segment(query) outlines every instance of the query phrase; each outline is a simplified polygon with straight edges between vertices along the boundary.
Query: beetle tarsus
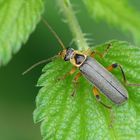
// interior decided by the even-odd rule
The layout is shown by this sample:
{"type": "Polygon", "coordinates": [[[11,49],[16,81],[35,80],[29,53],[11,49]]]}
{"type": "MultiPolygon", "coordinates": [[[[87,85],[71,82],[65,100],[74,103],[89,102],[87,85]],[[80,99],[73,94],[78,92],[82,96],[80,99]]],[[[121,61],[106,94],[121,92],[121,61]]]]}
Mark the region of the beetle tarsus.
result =
{"type": "Polygon", "coordinates": [[[96,97],[97,101],[105,107],[109,109],[112,109],[112,107],[103,103],[101,100],[100,96],[98,95],[96,95],[96,97]]]}
{"type": "Polygon", "coordinates": [[[109,127],[112,128],[113,128],[113,126],[115,119],[115,114],[113,110],[111,108],[110,113],[110,118],[109,127]]]}
{"type": "Polygon", "coordinates": [[[74,89],[71,95],[72,96],[74,97],[76,93],[77,86],[79,82],[77,80],[79,79],[75,80],[75,78],[72,82],[74,87],[74,89]]]}
{"type": "Polygon", "coordinates": [[[112,107],[105,104],[101,101],[99,101],[102,105],[108,109],[110,109],[111,111],[112,107]]]}

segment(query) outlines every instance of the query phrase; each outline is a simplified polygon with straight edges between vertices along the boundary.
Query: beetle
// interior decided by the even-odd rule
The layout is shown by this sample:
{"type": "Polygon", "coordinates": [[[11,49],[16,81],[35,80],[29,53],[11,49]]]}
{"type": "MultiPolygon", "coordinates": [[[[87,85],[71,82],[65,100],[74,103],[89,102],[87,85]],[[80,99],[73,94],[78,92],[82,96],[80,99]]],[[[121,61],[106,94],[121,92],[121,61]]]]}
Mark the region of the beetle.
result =
{"type": "MultiPolygon", "coordinates": [[[[101,101],[100,96],[100,92],[102,93],[113,102],[116,104],[121,104],[127,100],[128,98],[128,93],[124,86],[120,83],[118,79],[111,73],[108,71],[112,71],[115,68],[120,67],[122,72],[123,76],[125,76],[121,66],[120,65],[115,63],[110,66],[106,68],[101,65],[94,57],[93,59],[93,55],[88,55],[82,52],[73,49],[73,48],[69,48],[65,50],[64,50],[60,53],[64,61],[68,61],[74,66],[72,70],[68,73],[72,75],[75,71],[77,67],[78,68],[80,72],[75,76],[74,81],[77,82],[77,81],[82,74],[93,86],[94,84],[93,91],[93,92],[97,100],[98,101],[102,104],[108,108],[110,108],[110,107],[106,105],[101,101]]],[[[67,74],[63,77],[65,78],[68,74],[67,74]]],[[[125,77],[124,78],[125,80],[125,77]]]]}
{"type": "MultiPolygon", "coordinates": [[[[96,51],[92,51],[89,49],[86,51],[81,51],[75,50],[72,48],[66,48],[62,41],[57,34],[43,17],[42,19],[43,21],[47,26],[51,32],[55,37],[59,43],[63,50],[58,53],[59,54],[53,57],[53,58],[60,57],[65,61],[69,61],[73,66],[72,70],[68,73],[63,76],[62,79],[66,78],[68,75],[72,75],[76,70],[78,67],[79,71],[74,78],[74,83],[77,83],[79,77],[83,75],[93,86],[93,93],[97,100],[98,101],[103,105],[108,108],[111,109],[111,107],[107,105],[102,102],[100,96],[100,92],[102,93],[115,104],[119,105],[123,103],[128,100],[129,96],[128,97],[128,92],[124,86],[121,83],[111,72],[113,69],[118,68],[119,68],[122,74],[123,78],[125,84],[135,86],[140,86],[140,84],[129,84],[127,83],[125,75],[121,65],[116,63],[115,63],[111,65],[106,68],[97,61],[94,57],[96,54],[103,58],[105,56],[112,45],[113,44],[109,43],[106,49],[103,54],[100,53],[96,51]]],[[[40,64],[51,60],[52,58],[46,60],[44,60],[39,62],[32,66],[24,72],[24,74],[36,66],[40,64]]]]}

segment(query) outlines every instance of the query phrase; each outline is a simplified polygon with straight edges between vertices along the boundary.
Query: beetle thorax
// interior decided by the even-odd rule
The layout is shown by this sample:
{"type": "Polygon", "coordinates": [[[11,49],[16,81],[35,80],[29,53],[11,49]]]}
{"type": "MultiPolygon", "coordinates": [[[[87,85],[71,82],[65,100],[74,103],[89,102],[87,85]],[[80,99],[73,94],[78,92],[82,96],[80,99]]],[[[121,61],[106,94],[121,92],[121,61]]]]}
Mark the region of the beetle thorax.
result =
{"type": "Polygon", "coordinates": [[[64,59],[66,61],[70,61],[74,66],[79,67],[81,66],[86,59],[88,57],[86,55],[79,51],[77,51],[72,48],[68,48],[66,51],[66,53],[64,59]]]}
{"type": "Polygon", "coordinates": [[[86,55],[78,51],[75,51],[72,59],[70,59],[70,61],[74,66],[79,67],[84,63],[87,57],[86,55]]]}

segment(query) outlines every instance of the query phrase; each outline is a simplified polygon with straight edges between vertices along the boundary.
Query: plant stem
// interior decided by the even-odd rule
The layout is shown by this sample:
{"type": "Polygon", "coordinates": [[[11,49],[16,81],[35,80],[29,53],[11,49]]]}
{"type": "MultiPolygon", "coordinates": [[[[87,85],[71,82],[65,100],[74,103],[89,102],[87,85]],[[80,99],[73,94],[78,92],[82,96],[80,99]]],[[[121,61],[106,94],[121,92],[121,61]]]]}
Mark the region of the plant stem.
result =
{"type": "Polygon", "coordinates": [[[87,41],[86,43],[86,39],[85,39],[81,29],[78,22],[76,16],[75,18],[75,13],[70,2],[70,0],[57,0],[59,7],[61,11],[64,15],[66,19],[67,23],[69,26],[71,31],[74,38],[74,42],[75,42],[79,50],[87,50],[88,48],[89,47],[87,41]]]}

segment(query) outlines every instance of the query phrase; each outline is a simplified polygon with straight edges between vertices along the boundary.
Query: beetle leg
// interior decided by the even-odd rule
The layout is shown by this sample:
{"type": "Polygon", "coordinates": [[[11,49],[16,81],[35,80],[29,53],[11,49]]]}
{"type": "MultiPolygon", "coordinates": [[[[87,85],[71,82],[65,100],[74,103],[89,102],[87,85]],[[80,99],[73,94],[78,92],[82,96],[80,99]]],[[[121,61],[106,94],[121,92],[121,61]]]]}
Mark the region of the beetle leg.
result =
{"type": "Polygon", "coordinates": [[[109,109],[110,113],[110,117],[111,119],[109,123],[109,126],[112,127],[113,127],[114,119],[114,114],[112,108],[112,107],[107,105],[102,102],[100,97],[99,90],[95,87],[94,86],[93,91],[94,95],[99,103],[108,109],[109,109]]]}
{"type": "Polygon", "coordinates": [[[95,56],[96,55],[97,55],[102,58],[103,57],[102,53],[98,52],[100,51],[95,50],[91,52],[90,55],[90,56],[94,58],[95,56]]]}
{"type": "Polygon", "coordinates": [[[80,71],[79,73],[77,73],[73,80],[74,90],[71,96],[74,96],[76,91],[78,80],[82,75],[80,71]]]}
{"type": "Polygon", "coordinates": [[[124,71],[123,71],[121,66],[116,63],[115,63],[111,65],[106,68],[108,71],[111,71],[119,66],[121,69],[121,71],[123,74],[124,79],[126,79],[124,73],[124,71]]]}
{"type": "Polygon", "coordinates": [[[126,85],[126,81],[127,82],[125,74],[121,65],[116,63],[113,64],[107,67],[107,70],[110,71],[111,71],[116,68],[119,68],[122,74],[123,80],[126,85]]]}
{"type": "Polygon", "coordinates": [[[93,89],[93,93],[99,103],[100,103],[105,107],[109,109],[111,109],[111,107],[107,105],[106,105],[102,102],[100,96],[99,91],[95,86],[93,89]]]}
{"type": "Polygon", "coordinates": [[[67,73],[63,76],[57,79],[59,80],[63,80],[68,76],[74,74],[77,68],[75,67],[74,67],[70,70],[71,71],[67,73]]]}
{"type": "Polygon", "coordinates": [[[81,72],[78,72],[74,78],[73,83],[74,81],[74,83],[78,81],[78,79],[82,76],[81,72]]]}
{"type": "Polygon", "coordinates": [[[88,49],[86,53],[92,57],[95,57],[93,56],[97,55],[101,58],[104,58],[107,54],[112,45],[110,42],[108,45],[107,43],[107,47],[102,54],[101,52],[100,54],[100,52],[96,50],[92,51],[93,50],[88,49]]]}
{"type": "Polygon", "coordinates": [[[89,55],[89,56],[94,58],[95,56],[96,55],[97,55],[102,58],[102,53],[98,52],[100,51],[94,50],[92,51],[89,47],[88,50],[84,52],[83,53],[87,55],[89,55]]]}
{"type": "Polygon", "coordinates": [[[108,43],[106,48],[102,54],[102,58],[104,58],[107,54],[108,53],[110,48],[112,47],[112,43],[108,43]]]}
{"type": "Polygon", "coordinates": [[[116,68],[119,68],[122,74],[124,84],[128,86],[140,86],[140,84],[134,83],[128,83],[123,69],[121,65],[116,63],[113,64],[107,67],[107,70],[110,71],[111,71],[116,68]]]}

